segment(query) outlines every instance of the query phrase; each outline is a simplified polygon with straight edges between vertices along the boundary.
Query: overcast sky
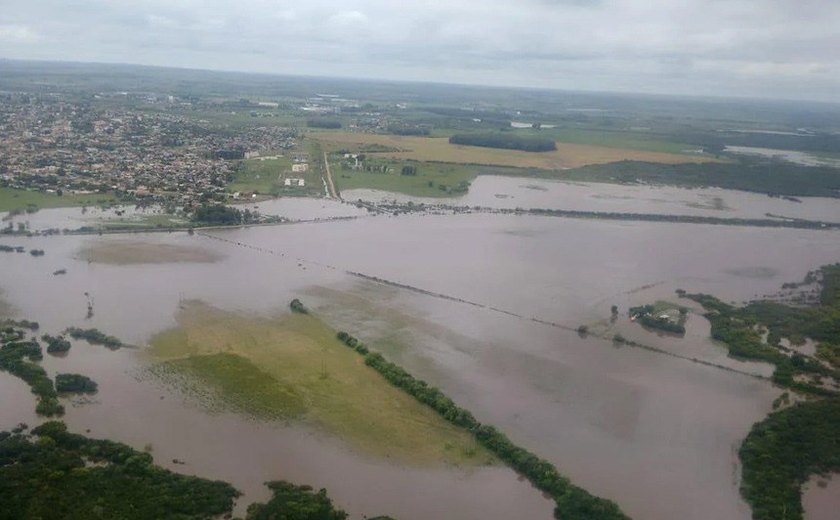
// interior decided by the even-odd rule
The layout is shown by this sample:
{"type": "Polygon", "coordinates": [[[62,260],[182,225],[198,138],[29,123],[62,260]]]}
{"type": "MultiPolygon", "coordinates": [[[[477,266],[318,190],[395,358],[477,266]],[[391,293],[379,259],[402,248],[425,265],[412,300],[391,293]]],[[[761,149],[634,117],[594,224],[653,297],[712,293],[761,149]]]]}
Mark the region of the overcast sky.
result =
{"type": "Polygon", "coordinates": [[[0,58],[109,62],[278,73],[542,87],[563,89],[812,99],[840,102],[840,0],[302,0],[3,0],[0,12],[0,58]]]}

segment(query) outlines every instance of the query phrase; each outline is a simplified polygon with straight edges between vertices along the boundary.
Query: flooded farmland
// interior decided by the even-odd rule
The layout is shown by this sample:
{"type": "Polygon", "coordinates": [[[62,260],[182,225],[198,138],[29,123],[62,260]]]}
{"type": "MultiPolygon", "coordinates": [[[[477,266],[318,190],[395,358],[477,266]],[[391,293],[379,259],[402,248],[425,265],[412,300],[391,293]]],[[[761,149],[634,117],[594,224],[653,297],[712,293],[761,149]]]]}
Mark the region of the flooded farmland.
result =
{"type": "Polygon", "coordinates": [[[557,209],[581,211],[663,214],[734,218],[782,218],[840,222],[840,212],[835,199],[818,197],[776,198],[762,194],[716,188],[683,188],[668,186],[632,185],[560,181],[487,175],[479,175],[472,183],[466,195],[454,198],[423,198],[367,189],[348,190],[342,193],[345,200],[354,201],[360,199],[373,202],[392,201],[486,207],[501,209],[557,209]]]}
{"type": "MultiPolygon", "coordinates": [[[[231,311],[264,317],[284,311],[292,298],[301,298],[330,324],[353,333],[419,377],[438,386],[481,420],[496,425],[516,442],[555,463],[561,472],[589,491],[614,500],[632,517],[655,520],[723,518],[747,520],[751,511],[739,496],[737,447],[753,423],[765,417],[780,391],[756,375],[767,375],[764,365],[733,361],[707,338],[708,323],[696,313],[689,316],[689,335],[676,343],[646,332],[622,317],[612,326],[644,342],[706,361],[708,365],[575,333],[576,326],[609,320],[611,304],[625,311],[629,306],[672,297],[677,288],[714,294],[736,303],[774,292],[785,282],[798,281],[808,270],[840,259],[840,241],[834,232],[485,215],[392,217],[185,233],[132,235],[133,247],[202,250],[215,261],[104,263],[87,260],[79,251],[117,247],[125,238],[69,236],[3,239],[4,243],[45,250],[43,258],[8,253],[1,257],[0,288],[19,316],[40,320],[42,332],[55,333],[69,326],[95,327],[139,348],[113,352],[78,341],[66,358],[46,358],[48,372],[80,370],[101,384],[97,396],[68,403],[66,421],[72,430],[150,448],[157,462],[178,471],[227,480],[246,493],[238,507],[269,496],[262,483],[276,477],[327,488],[337,504],[357,518],[385,513],[403,519],[448,518],[550,518],[553,504],[507,467],[405,467],[355,453],[342,439],[300,425],[262,422],[229,413],[211,413],[146,376],[143,350],[153,335],[174,326],[180,301],[192,298],[231,311]],[[93,300],[93,316],[86,321],[87,292],[93,300]],[[358,274],[394,282],[385,285],[358,274]]],[[[20,414],[33,405],[23,385],[0,373],[0,389],[21,401],[20,414]]],[[[13,425],[18,410],[4,405],[2,427],[13,425]]]]}

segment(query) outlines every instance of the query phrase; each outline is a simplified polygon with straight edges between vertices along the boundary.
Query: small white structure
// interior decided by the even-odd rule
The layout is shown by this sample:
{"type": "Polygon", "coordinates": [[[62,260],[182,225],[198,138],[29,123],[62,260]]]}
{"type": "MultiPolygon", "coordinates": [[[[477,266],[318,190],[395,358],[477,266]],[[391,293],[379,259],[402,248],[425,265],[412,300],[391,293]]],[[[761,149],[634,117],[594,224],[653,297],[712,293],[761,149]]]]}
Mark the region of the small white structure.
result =
{"type": "Polygon", "coordinates": [[[306,163],[300,163],[298,164],[293,164],[292,167],[292,172],[297,173],[303,173],[308,171],[308,164],[306,163]]]}
{"type": "Polygon", "coordinates": [[[284,186],[288,186],[290,187],[294,186],[303,187],[305,186],[305,180],[301,178],[288,178],[284,179],[284,186]]]}

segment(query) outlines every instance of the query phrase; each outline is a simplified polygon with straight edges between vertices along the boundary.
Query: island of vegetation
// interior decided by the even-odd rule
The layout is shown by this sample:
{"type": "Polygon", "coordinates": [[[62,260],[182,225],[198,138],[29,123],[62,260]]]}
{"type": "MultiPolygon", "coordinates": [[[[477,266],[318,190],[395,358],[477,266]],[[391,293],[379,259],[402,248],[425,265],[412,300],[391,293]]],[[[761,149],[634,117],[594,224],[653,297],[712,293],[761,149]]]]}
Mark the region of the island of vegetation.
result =
{"type": "Polygon", "coordinates": [[[685,334],[685,322],[687,318],[687,308],[671,304],[663,301],[659,301],[654,304],[650,304],[629,308],[630,319],[638,322],[645,327],[679,335],[685,334]]]}
{"type": "Polygon", "coordinates": [[[728,347],[730,355],[737,358],[764,361],[775,365],[773,381],[782,386],[811,395],[822,396],[837,396],[840,371],[834,356],[840,344],[840,264],[822,266],[816,273],[815,282],[821,286],[818,304],[808,306],[792,306],[772,301],[756,301],[742,307],[729,305],[712,296],[704,294],[686,294],[681,291],[684,296],[700,303],[706,310],[705,317],[711,322],[711,336],[728,347]],[[805,355],[781,343],[784,338],[792,345],[802,345],[807,337],[818,342],[817,357],[805,355]]]}
{"type": "Polygon", "coordinates": [[[0,327],[5,328],[9,327],[16,328],[27,329],[31,331],[36,331],[40,328],[40,324],[36,321],[32,321],[24,319],[20,320],[6,319],[4,320],[0,320],[0,327]]]}
{"type": "Polygon", "coordinates": [[[40,338],[47,343],[46,352],[52,354],[60,354],[68,352],[71,347],[71,343],[62,336],[52,336],[45,334],[40,338]]]}
{"type": "Polygon", "coordinates": [[[309,311],[299,299],[295,298],[290,303],[290,309],[294,312],[304,314],[308,314],[309,311]]]}
{"type": "Polygon", "coordinates": [[[57,374],[55,380],[55,388],[58,393],[83,393],[92,394],[98,391],[98,384],[86,376],[78,374],[57,374]]]}
{"type": "Polygon", "coordinates": [[[93,345],[102,345],[111,350],[116,350],[124,346],[121,340],[113,336],[110,336],[94,328],[88,329],[83,329],[76,327],[70,327],[64,332],[70,335],[74,339],[82,339],[93,345]]]}
{"type": "Polygon", "coordinates": [[[840,471],[840,397],[822,400],[802,402],[774,413],[762,422],[756,424],[740,447],[739,454],[743,467],[742,494],[752,507],[754,520],[803,520],[801,488],[811,475],[840,471]]]}
{"type": "Polygon", "coordinates": [[[544,152],[557,150],[556,142],[552,139],[538,136],[530,136],[517,134],[506,132],[496,132],[494,133],[458,134],[452,135],[449,139],[450,144],[464,145],[493,148],[519,150],[531,152],[544,152]]]}
{"type": "Polygon", "coordinates": [[[52,381],[42,367],[35,362],[42,360],[43,356],[40,344],[34,339],[27,339],[24,332],[8,325],[0,333],[0,370],[4,370],[21,379],[29,385],[31,390],[38,398],[36,413],[45,416],[60,416],[64,414],[64,407],[59,403],[57,393],[52,381]]]}
{"type": "Polygon", "coordinates": [[[11,252],[24,253],[26,249],[22,246],[11,246],[3,244],[0,244],[0,252],[4,252],[11,253],[11,252]]]}

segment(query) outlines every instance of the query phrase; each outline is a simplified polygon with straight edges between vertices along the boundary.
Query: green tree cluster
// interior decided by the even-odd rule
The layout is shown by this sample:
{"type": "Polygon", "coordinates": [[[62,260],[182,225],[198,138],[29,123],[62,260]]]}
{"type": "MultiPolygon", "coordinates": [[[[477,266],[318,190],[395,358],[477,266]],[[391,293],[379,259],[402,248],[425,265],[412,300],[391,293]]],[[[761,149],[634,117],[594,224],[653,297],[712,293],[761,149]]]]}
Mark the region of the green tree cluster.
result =
{"type": "Polygon", "coordinates": [[[306,121],[307,126],[311,128],[336,129],[340,129],[342,125],[340,121],[336,119],[320,118],[313,118],[306,121]]]}
{"type": "Polygon", "coordinates": [[[510,133],[494,132],[488,133],[458,134],[453,135],[449,138],[449,142],[453,144],[527,151],[532,152],[537,152],[552,151],[557,149],[555,141],[549,138],[536,136],[527,136],[510,133]]]}
{"type": "Polygon", "coordinates": [[[684,324],[680,322],[684,317],[686,313],[680,312],[680,321],[674,321],[668,318],[663,318],[656,315],[654,305],[647,305],[632,307],[628,310],[631,315],[636,316],[637,321],[646,327],[680,335],[685,334],[685,329],[684,324]]]}
{"type": "Polygon", "coordinates": [[[293,312],[304,314],[308,314],[309,312],[307,308],[304,305],[299,299],[295,298],[290,303],[290,307],[293,312]]]}
{"type": "Polygon", "coordinates": [[[98,390],[98,384],[86,376],[78,374],[57,374],[55,380],[55,388],[58,393],[96,393],[98,390]]]}
{"type": "Polygon", "coordinates": [[[107,335],[95,328],[87,329],[83,329],[75,327],[71,327],[64,331],[74,339],[83,339],[92,344],[97,345],[102,345],[112,350],[119,349],[125,345],[116,337],[107,335]]]}
{"type": "Polygon", "coordinates": [[[45,334],[40,338],[47,343],[46,352],[52,354],[56,354],[68,352],[71,347],[71,343],[61,336],[52,336],[45,334]]]}
{"type": "Polygon", "coordinates": [[[299,486],[283,481],[271,481],[266,484],[272,492],[272,498],[265,504],[253,504],[248,507],[246,520],[345,520],[349,517],[343,510],[335,509],[324,488],[316,492],[309,486],[299,486]]]}
{"type": "Polygon", "coordinates": [[[191,217],[192,222],[204,225],[237,225],[253,223],[259,221],[259,215],[255,212],[248,210],[241,210],[220,204],[204,204],[196,209],[191,217]]]}
{"type": "Polygon", "coordinates": [[[36,340],[26,340],[22,331],[7,326],[0,336],[0,370],[4,370],[25,381],[30,387],[32,393],[39,397],[36,407],[36,414],[47,416],[59,416],[64,414],[64,407],[59,403],[57,393],[51,380],[44,369],[34,362],[43,359],[41,347],[36,340]]]}
{"type": "Polygon", "coordinates": [[[830,361],[834,360],[833,355],[840,342],[840,299],[837,294],[840,283],[840,263],[821,267],[820,271],[823,285],[820,296],[820,304],[809,307],[793,307],[770,301],[757,301],[742,307],[736,307],[725,303],[710,295],[702,294],[688,294],[684,296],[700,303],[706,311],[705,316],[711,323],[712,338],[726,344],[732,357],[769,362],[776,366],[773,376],[774,382],[789,388],[814,395],[836,395],[834,391],[796,379],[797,374],[831,378],[840,381],[840,371],[827,367],[815,359],[790,351],[781,345],[781,339],[786,338],[795,343],[800,343],[809,338],[819,341],[818,354],[830,361]],[[767,340],[763,339],[760,329],[767,329],[767,340]]]}
{"type": "Polygon", "coordinates": [[[155,518],[179,520],[201,520],[217,517],[230,512],[238,492],[227,483],[176,474],[153,465],[151,456],[116,442],[90,439],[68,432],[64,423],[51,421],[32,430],[35,439],[22,434],[0,433],[0,520],[35,518],[43,520],[83,520],[107,518],[129,520],[145,520],[155,518]]]}
{"type": "Polygon", "coordinates": [[[801,488],[811,475],[840,471],[840,398],[802,402],[772,414],[768,418],[754,425],[738,452],[743,466],[741,493],[752,507],[754,520],[803,520],[801,488]]]}

